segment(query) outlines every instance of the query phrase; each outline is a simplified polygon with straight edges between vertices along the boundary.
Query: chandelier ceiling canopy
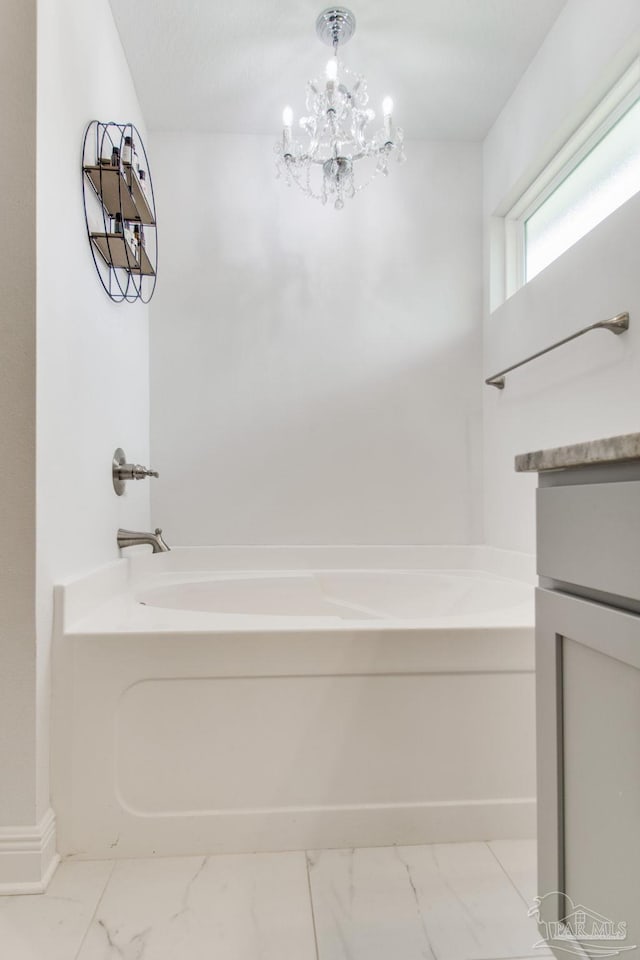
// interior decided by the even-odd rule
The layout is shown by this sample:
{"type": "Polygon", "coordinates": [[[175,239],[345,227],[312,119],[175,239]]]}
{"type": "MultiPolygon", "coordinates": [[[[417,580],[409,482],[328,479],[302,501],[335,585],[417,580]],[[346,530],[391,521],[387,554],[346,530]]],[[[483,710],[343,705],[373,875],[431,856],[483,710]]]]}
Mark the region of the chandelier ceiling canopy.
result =
{"type": "Polygon", "coordinates": [[[300,118],[299,125],[302,136],[298,139],[293,132],[293,110],[289,105],[283,109],[283,136],[276,144],[278,176],[283,175],[288,185],[295,184],[309,197],[320,200],[325,205],[330,198],[336,210],[343,209],[345,199],[353,197],[379,175],[387,176],[389,161],[393,154],[399,162],[404,162],[403,131],[393,124],[393,101],[387,95],[382,102],[383,126],[371,134],[368,129],[375,119],[375,113],[369,106],[366,80],[346,67],[338,57],[338,49],[352,37],[356,26],[355,16],[346,7],[329,7],[317,17],[316,32],[321,40],[333,48],[333,55],[326,65],[325,77],[308,81],[306,91],[306,108],[309,114],[300,118]]]}

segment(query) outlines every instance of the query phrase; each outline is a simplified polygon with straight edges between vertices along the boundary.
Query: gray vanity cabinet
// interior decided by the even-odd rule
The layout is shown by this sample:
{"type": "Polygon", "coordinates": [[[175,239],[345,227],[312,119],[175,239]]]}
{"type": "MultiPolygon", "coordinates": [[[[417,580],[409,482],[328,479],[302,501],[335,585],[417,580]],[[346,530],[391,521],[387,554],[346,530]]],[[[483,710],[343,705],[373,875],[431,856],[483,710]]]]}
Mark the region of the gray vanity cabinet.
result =
{"type": "MultiPolygon", "coordinates": [[[[537,590],[536,644],[538,739],[538,895],[559,891],[569,896],[576,906],[582,905],[613,921],[628,921],[628,943],[640,944],[640,617],[563,593],[544,589],[537,590]]],[[[544,920],[561,919],[572,911],[565,898],[546,898],[544,920]]]]}
{"type": "MultiPolygon", "coordinates": [[[[572,915],[574,905],[587,933],[577,938],[600,954],[605,949],[622,949],[622,955],[640,958],[640,461],[592,464],[586,463],[540,470],[537,498],[537,526],[539,587],[536,592],[536,683],[538,799],[538,888],[541,921],[557,921],[572,915]],[[601,930],[603,938],[596,943],[589,935],[601,930]]],[[[555,955],[566,959],[567,952],[551,943],[555,955]]],[[[522,465],[523,458],[517,458],[517,469],[537,469],[522,465]]],[[[554,451],[544,451],[547,461],[554,451]]],[[[558,457],[572,448],[557,451],[558,457]]]]}

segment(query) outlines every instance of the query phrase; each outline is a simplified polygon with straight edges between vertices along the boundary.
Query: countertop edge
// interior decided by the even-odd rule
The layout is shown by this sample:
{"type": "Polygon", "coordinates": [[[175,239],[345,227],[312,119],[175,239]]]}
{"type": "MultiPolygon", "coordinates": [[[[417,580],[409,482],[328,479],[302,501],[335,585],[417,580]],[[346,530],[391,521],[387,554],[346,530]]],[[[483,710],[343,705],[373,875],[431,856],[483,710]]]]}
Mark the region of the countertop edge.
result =
{"type": "Polygon", "coordinates": [[[520,454],[515,457],[515,472],[540,472],[573,467],[640,460],[640,433],[633,433],[520,454]]]}

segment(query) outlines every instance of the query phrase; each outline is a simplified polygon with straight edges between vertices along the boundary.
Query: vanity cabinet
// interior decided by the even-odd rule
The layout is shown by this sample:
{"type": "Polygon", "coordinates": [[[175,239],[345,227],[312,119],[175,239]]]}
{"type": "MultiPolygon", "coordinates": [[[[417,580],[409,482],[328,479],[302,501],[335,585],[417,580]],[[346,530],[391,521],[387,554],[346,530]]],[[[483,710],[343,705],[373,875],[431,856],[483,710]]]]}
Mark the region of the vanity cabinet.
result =
{"type": "MultiPolygon", "coordinates": [[[[596,442],[609,444],[610,457],[590,463],[588,445],[581,445],[582,463],[576,461],[576,449],[568,448],[526,455],[515,462],[518,470],[540,470],[537,497],[537,549],[539,584],[536,594],[536,679],[538,806],[538,891],[542,935],[549,936],[550,923],[568,918],[580,942],[600,955],[603,949],[620,950],[630,957],[640,956],[640,459],[621,459],[616,455],[622,446],[628,458],[630,437],[596,442]],[[536,457],[555,464],[553,469],[535,467],[536,457]]],[[[566,949],[550,940],[555,956],[567,959],[566,949]]]]}

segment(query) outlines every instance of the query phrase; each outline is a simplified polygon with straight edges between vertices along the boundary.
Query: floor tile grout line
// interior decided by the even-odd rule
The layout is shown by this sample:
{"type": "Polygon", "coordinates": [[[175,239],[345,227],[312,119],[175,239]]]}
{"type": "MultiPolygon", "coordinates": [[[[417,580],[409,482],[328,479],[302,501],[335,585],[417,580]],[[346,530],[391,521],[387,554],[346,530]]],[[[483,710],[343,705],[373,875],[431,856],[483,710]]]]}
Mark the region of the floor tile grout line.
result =
{"type": "Polygon", "coordinates": [[[115,868],[116,862],[114,859],[111,863],[111,868],[109,871],[102,889],[97,899],[95,907],[92,913],[80,942],[77,952],[75,953],[74,960],[78,960],[86,940],[92,927],[99,908],[107,888],[112,878],[115,868]]]}
{"type": "Polygon", "coordinates": [[[320,960],[320,954],[317,934],[315,914],[311,882],[308,851],[304,852],[308,892],[312,923],[316,956],[316,960],[320,960]]]}
{"type": "Polygon", "coordinates": [[[496,853],[492,848],[490,842],[485,841],[486,845],[494,858],[509,881],[509,882],[528,910],[531,905],[524,896],[496,853]]]}

